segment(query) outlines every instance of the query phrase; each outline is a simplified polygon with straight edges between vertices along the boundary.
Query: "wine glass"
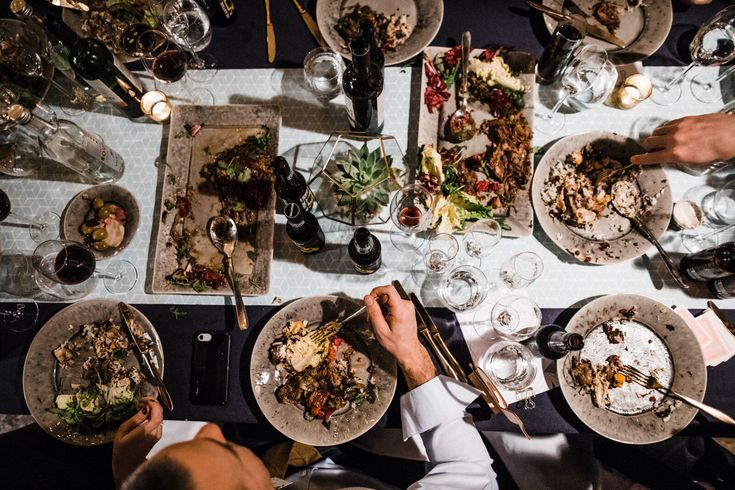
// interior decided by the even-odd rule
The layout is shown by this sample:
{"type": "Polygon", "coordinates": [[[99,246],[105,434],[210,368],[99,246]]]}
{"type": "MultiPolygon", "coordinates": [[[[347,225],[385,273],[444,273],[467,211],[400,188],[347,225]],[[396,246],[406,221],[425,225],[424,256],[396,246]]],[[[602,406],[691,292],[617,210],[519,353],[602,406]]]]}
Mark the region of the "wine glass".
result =
{"type": "Polygon", "coordinates": [[[428,243],[427,249],[424,255],[424,262],[429,273],[438,274],[443,273],[452,263],[456,257],[459,250],[459,246],[457,240],[453,235],[446,233],[440,233],[432,236],[428,243]]]}
{"type": "Polygon", "coordinates": [[[692,62],[669,81],[659,80],[654,83],[654,91],[652,99],[657,104],[666,106],[674,104],[680,99],[682,91],[681,82],[689,71],[697,65],[710,66],[717,66],[725,64],[731,61],[735,58],[735,9],[729,7],[719,12],[711,19],[700,27],[689,46],[692,62]]]}
{"type": "Polygon", "coordinates": [[[11,216],[28,228],[31,239],[35,242],[42,242],[59,236],[59,229],[60,217],[56,213],[50,212],[43,213],[37,216],[29,217],[11,211],[11,202],[8,195],[4,190],[0,189],[0,225],[12,226],[16,224],[6,223],[5,220],[11,216]]]}
{"type": "Polygon", "coordinates": [[[543,263],[541,258],[535,253],[529,251],[527,252],[522,252],[513,256],[501,265],[499,275],[502,282],[510,289],[517,289],[527,287],[537,279],[543,273],[543,263]]]}
{"type": "Polygon", "coordinates": [[[486,276],[481,270],[473,266],[467,265],[461,265],[444,274],[440,283],[438,291],[440,298],[448,309],[458,313],[472,310],[482,304],[487,296],[489,288],[489,284],[486,276]]]}
{"type": "Polygon", "coordinates": [[[8,329],[14,332],[23,332],[28,330],[35,326],[39,316],[39,308],[37,302],[32,301],[0,303],[0,326],[8,329]]]}
{"type": "Polygon", "coordinates": [[[468,256],[479,261],[482,266],[482,259],[490,255],[494,247],[499,243],[502,236],[502,228],[496,220],[492,219],[484,219],[473,223],[467,230],[463,239],[464,250],[468,256]]]}
{"type": "Polygon", "coordinates": [[[692,78],[690,85],[691,90],[695,98],[705,103],[712,103],[719,100],[721,98],[721,94],[715,88],[719,83],[731,75],[735,72],[735,65],[731,66],[716,77],[708,71],[700,73],[692,78]]]}
{"type": "Polygon", "coordinates": [[[506,389],[515,392],[527,389],[532,383],[536,375],[536,368],[533,362],[534,356],[527,347],[517,342],[501,341],[493,344],[484,355],[480,361],[480,367],[493,379],[506,389]]]}
{"type": "Polygon", "coordinates": [[[399,231],[392,229],[390,233],[391,242],[397,249],[408,250],[417,250],[423,242],[416,237],[417,233],[426,230],[430,224],[432,218],[433,196],[423,185],[414,183],[405,186],[396,192],[391,201],[390,212],[392,222],[399,231]]]}
{"type": "Polygon", "coordinates": [[[569,98],[592,88],[596,83],[608,60],[606,51],[596,45],[587,45],[575,55],[561,77],[562,96],[548,113],[542,114],[536,114],[537,120],[534,127],[543,133],[554,134],[561,130],[565,124],[565,115],[558,112],[561,107],[569,98]]]}
{"type": "Polygon", "coordinates": [[[201,82],[209,81],[217,74],[217,60],[210,54],[201,55],[197,54],[210,44],[212,37],[210,21],[205,11],[193,0],[170,0],[164,5],[162,17],[162,24],[175,40],[189,52],[192,59],[189,64],[189,68],[198,71],[188,74],[193,80],[201,82]],[[209,70],[204,73],[200,70],[209,70]]]}
{"type": "Polygon", "coordinates": [[[537,304],[527,297],[514,295],[508,295],[499,299],[497,303],[493,306],[490,317],[490,325],[486,322],[482,322],[485,326],[491,326],[498,335],[505,339],[519,342],[529,338],[534,335],[541,325],[542,319],[541,311],[537,304]]]}

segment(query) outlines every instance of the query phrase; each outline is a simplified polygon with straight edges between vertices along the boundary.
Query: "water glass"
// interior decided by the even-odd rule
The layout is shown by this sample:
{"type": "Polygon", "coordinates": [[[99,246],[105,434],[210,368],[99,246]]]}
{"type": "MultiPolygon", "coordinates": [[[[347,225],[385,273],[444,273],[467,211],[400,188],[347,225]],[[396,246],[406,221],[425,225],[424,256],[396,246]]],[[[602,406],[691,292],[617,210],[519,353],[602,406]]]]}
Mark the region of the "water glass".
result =
{"type": "Polygon", "coordinates": [[[513,295],[509,295],[501,298],[494,306],[491,312],[490,323],[492,327],[498,335],[508,340],[520,342],[533,336],[541,325],[542,317],[540,308],[533,301],[526,297],[513,295]]]}
{"type": "Polygon", "coordinates": [[[459,246],[457,240],[452,234],[444,233],[440,233],[432,237],[428,243],[427,249],[424,255],[424,262],[429,273],[443,273],[452,263],[456,257],[459,250],[459,246]]]}
{"type": "Polygon", "coordinates": [[[541,258],[536,254],[532,252],[523,252],[513,256],[502,264],[500,270],[500,279],[509,289],[517,289],[527,287],[537,279],[543,273],[543,263],[541,258]]]}
{"type": "Polygon", "coordinates": [[[14,332],[22,332],[31,329],[37,322],[39,314],[39,309],[38,304],[34,301],[27,302],[7,303],[2,303],[0,307],[0,327],[9,329],[14,332]]]}
{"type": "Polygon", "coordinates": [[[480,361],[480,366],[490,377],[504,388],[511,391],[523,391],[531,385],[536,375],[536,368],[533,362],[533,355],[529,349],[520,343],[508,341],[500,341],[491,346],[480,361]]]}
{"type": "Polygon", "coordinates": [[[309,90],[321,101],[325,102],[334,98],[342,91],[342,77],[345,67],[341,55],[330,48],[317,48],[310,51],[306,56],[304,60],[304,79],[309,90]]]}
{"type": "Polygon", "coordinates": [[[489,255],[502,237],[502,229],[500,225],[496,220],[490,219],[485,219],[473,223],[467,230],[464,236],[463,241],[464,249],[468,256],[480,259],[489,255]]]}
{"type": "Polygon", "coordinates": [[[163,7],[163,25],[179,44],[188,47],[193,51],[198,52],[204,49],[210,44],[212,37],[212,32],[209,18],[205,11],[193,0],[171,0],[163,7]]]}
{"type": "Polygon", "coordinates": [[[455,312],[460,312],[469,311],[480,305],[485,299],[488,293],[489,286],[487,278],[481,270],[475,267],[467,265],[463,265],[453,269],[444,275],[441,281],[438,292],[441,299],[447,308],[455,312]]]}

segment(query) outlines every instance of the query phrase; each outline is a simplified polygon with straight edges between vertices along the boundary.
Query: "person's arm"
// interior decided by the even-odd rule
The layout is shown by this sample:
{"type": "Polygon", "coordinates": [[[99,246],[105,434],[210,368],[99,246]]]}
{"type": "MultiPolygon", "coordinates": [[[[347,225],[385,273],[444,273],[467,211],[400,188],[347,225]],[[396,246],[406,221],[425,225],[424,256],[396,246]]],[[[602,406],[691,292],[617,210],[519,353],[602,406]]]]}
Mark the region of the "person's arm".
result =
{"type": "Polygon", "coordinates": [[[665,123],[654,130],[651,136],[642,143],[647,153],[631,156],[631,164],[652,164],[681,163],[706,165],[714,162],[725,161],[735,158],[735,114],[721,113],[715,113],[697,116],[689,116],[665,123]]]}
{"type": "Polygon", "coordinates": [[[112,472],[116,488],[120,488],[123,482],[146,460],[146,456],[157,441],[161,438],[163,418],[162,407],[157,401],[151,398],[145,398],[141,400],[142,406],[138,412],[120,425],[113,442],[112,461],[112,472]]]}

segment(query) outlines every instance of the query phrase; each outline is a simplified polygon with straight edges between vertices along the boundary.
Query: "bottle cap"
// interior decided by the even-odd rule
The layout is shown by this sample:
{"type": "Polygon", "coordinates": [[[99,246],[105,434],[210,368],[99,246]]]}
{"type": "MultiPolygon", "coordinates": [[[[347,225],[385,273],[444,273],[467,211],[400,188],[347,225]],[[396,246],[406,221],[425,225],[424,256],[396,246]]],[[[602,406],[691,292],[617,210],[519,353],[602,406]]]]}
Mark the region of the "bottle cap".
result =
{"type": "Polygon", "coordinates": [[[299,204],[292,202],[285,204],[284,213],[285,216],[289,221],[297,219],[301,213],[301,207],[299,204]]]}
{"type": "Polygon", "coordinates": [[[571,333],[567,338],[567,344],[570,349],[574,351],[581,350],[584,346],[584,338],[579,334],[575,333],[571,333]]]}
{"type": "Polygon", "coordinates": [[[355,36],[350,43],[350,48],[352,56],[363,56],[367,54],[369,50],[369,43],[364,37],[360,36],[355,36]]]}
{"type": "Polygon", "coordinates": [[[271,163],[273,167],[277,170],[281,170],[282,171],[289,168],[289,165],[287,161],[284,157],[280,156],[277,156],[273,158],[271,163]]]}
{"type": "Polygon", "coordinates": [[[360,244],[365,244],[370,241],[371,233],[367,228],[361,227],[355,231],[354,236],[355,241],[360,244]]]}
{"type": "Polygon", "coordinates": [[[23,124],[27,123],[31,118],[31,112],[26,108],[19,104],[13,104],[8,108],[7,112],[7,116],[13,121],[23,124]]]}

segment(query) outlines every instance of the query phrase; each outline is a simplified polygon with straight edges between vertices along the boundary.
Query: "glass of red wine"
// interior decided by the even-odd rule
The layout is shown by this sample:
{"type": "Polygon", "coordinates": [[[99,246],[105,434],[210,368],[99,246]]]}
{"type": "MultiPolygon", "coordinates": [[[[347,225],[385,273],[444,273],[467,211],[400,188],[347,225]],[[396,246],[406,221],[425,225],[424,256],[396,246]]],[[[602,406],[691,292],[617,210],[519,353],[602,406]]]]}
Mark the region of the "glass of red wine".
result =
{"type": "Polygon", "coordinates": [[[43,213],[37,216],[29,217],[11,211],[11,202],[6,192],[0,189],[0,225],[11,226],[22,226],[28,228],[31,239],[37,243],[56,238],[59,236],[59,229],[60,217],[56,213],[50,212],[43,213]],[[4,221],[11,216],[18,223],[11,223],[4,221]]]}
{"type": "Polygon", "coordinates": [[[425,239],[417,237],[417,233],[424,231],[429,227],[432,218],[433,196],[423,185],[414,183],[404,186],[394,195],[390,205],[390,215],[395,228],[391,229],[390,238],[394,246],[400,250],[418,250],[425,239]]]}
{"type": "Polygon", "coordinates": [[[1,303],[0,310],[0,326],[14,332],[23,332],[32,328],[37,322],[39,314],[39,309],[38,304],[34,301],[24,301],[26,302],[8,303],[1,303]]]}

